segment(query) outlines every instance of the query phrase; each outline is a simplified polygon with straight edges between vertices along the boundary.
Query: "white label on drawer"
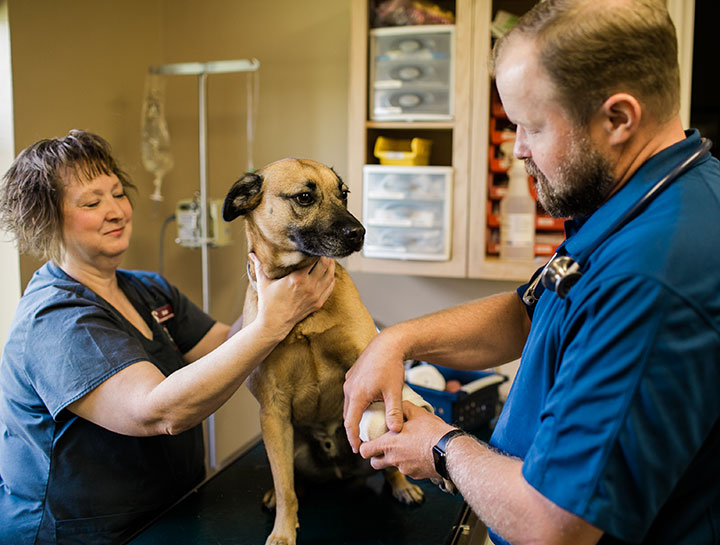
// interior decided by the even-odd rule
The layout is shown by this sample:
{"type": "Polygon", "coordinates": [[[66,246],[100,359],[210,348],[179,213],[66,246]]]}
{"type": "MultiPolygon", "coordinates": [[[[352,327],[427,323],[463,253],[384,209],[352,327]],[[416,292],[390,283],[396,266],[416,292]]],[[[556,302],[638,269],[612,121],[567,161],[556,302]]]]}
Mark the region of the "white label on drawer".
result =
{"type": "Polygon", "coordinates": [[[378,107],[376,106],[374,110],[376,115],[377,114],[397,114],[402,113],[402,108],[398,107],[378,107]]]}
{"type": "Polygon", "coordinates": [[[378,191],[373,192],[369,193],[368,198],[375,199],[396,200],[394,199],[402,200],[406,198],[406,193],[402,192],[378,191]]]}
{"type": "Polygon", "coordinates": [[[375,81],[374,86],[377,89],[394,89],[401,88],[404,82],[397,80],[387,80],[385,81],[375,81]]]}
{"type": "Polygon", "coordinates": [[[369,222],[370,225],[377,226],[402,227],[409,227],[413,225],[411,218],[402,219],[404,218],[379,217],[377,218],[372,218],[369,222]]]}

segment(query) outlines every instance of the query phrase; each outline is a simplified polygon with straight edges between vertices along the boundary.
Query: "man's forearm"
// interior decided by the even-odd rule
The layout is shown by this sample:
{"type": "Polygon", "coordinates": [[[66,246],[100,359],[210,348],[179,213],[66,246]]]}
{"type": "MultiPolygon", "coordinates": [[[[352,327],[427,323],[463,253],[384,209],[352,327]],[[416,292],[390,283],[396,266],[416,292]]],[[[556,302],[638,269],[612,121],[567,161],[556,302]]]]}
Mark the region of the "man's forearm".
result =
{"type": "Polygon", "coordinates": [[[527,544],[552,543],[558,545],[593,545],[601,538],[602,532],[575,515],[559,507],[543,496],[528,483],[522,474],[522,460],[499,453],[486,445],[469,436],[455,438],[448,449],[447,464],[450,477],[474,512],[486,525],[509,542],[520,545],[527,544]]]}
{"type": "Polygon", "coordinates": [[[529,329],[530,323],[524,308],[517,295],[513,293],[505,293],[468,303],[402,323],[393,326],[394,335],[402,345],[408,347],[405,359],[417,359],[457,368],[478,369],[492,367],[517,359],[520,355],[529,329]]]}

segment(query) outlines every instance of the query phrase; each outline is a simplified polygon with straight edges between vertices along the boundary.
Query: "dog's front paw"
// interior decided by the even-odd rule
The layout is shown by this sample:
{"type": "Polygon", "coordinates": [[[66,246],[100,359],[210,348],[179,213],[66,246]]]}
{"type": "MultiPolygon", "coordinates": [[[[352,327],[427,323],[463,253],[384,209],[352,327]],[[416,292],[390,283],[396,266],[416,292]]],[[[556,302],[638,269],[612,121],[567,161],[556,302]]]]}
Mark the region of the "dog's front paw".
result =
{"type": "Polygon", "coordinates": [[[265,545],[295,545],[296,543],[295,536],[290,537],[288,536],[280,536],[273,533],[268,538],[265,545]]]}
{"type": "Polygon", "coordinates": [[[290,520],[283,524],[284,523],[276,518],[274,527],[272,532],[266,540],[266,545],[296,545],[296,537],[297,529],[299,525],[296,517],[294,523],[290,520]]]}
{"type": "MultiPolygon", "coordinates": [[[[295,545],[295,541],[297,534],[297,530],[300,526],[298,521],[297,514],[288,514],[284,516],[280,513],[275,516],[275,522],[272,533],[268,537],[264,545],[295,545]]],[[[278,509],[282,512],[282,502],[278,509]]]]}
{"type": "Polygon", "coordinates": [[[424,500],[424,494],[421,488],[418,486],[405,480],[403,484],[392,489],[393,495],[398,501],[409,505],[422,503],[424,500]]]}
{"type": "Polygon", "coordinates": [[[408,481],[406,477],[395,468],[387,468],[384,472],[387,481],[391,488],[394,498],[401,502],[409,505],[422,503],[424,500],[424,494],[420,487],[408,481]]]}

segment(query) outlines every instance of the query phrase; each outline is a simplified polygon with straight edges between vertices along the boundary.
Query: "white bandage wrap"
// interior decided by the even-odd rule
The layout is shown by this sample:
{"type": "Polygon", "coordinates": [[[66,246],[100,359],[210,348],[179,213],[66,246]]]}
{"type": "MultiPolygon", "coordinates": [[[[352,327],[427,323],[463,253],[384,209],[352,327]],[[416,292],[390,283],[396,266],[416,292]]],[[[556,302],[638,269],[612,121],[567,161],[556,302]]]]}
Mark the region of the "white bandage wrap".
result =
{"type": "MultiPolygon", "coordinates": [[[[385,413],[385,406],[384,402],[372,402],[363,414],[359,426],[359,438],[364,442],[373,440],[388,431],[386,424],[385,413]]],[[[408,401],[431,412],[434,412],[434,408],[418,394],[405,383],[402,393],[402,401],[408,401]]]]}

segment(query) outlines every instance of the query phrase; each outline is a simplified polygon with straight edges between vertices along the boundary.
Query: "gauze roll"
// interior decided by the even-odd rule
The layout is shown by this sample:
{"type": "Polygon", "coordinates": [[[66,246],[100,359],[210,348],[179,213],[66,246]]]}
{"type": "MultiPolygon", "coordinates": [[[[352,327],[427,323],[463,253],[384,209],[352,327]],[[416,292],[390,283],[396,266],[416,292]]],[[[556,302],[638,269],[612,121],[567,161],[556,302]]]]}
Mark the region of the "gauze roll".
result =
{"type": "MultiPolygon", "coordinates": [[[[384,402],[378,401],[370,404],[363,414],[359,426],[359,438],[364,442],[373,440],[388,431],[386,424],[385,413],[385,406],[384,402]]],[[[411,388],[406,383],[403,387],[402,396],[402,401],[408,401],[433,413],[435,409],[425,400],[411,388]]]]}

